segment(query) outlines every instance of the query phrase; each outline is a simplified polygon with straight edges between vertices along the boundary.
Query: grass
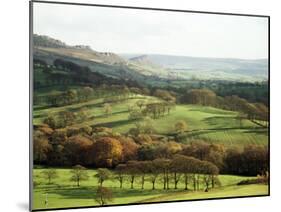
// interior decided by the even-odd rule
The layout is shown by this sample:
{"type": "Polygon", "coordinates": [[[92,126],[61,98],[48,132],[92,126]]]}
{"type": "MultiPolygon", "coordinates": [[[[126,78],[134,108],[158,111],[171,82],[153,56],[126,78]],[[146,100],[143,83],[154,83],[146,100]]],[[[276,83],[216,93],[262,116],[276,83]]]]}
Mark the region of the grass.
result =
{"type": "Polygon", "coordinates": [[[244,186],[231,186],[220,188],[215,189],[209,192],[200,191],[198,192],[188,192],[190,193],[184,192],[185,191],[164,195],[162,195],[158,197],[154,197],[149,199],[142,200],[142,202],[152,202],[167,201],[188,200],[208,199],[213,198],[220,198],[233,197],[252,196],[267,195],[268,193],[268,186],[266,185],[248,185],[244,186]]]}
{"type": "MultiPolygon", "coordinates": [[[[183,182],[180,182],[177,190],[172,189],[168,190],[162,190],[163,186],[159,178],[156,183],[156,190],[151,190],[151,184],[149,181],[145,182],[145,189],[141,190],[138,178],[135,183],[134,189],[130,189],[130,185],[128,181],[125,181],[123,185],[123,189],[120,189],[118,181],[111,180],[104,183],[104,186],[110,187],[113,192],[114,201],[109,204],[126,204],[130,203],[153,202],[166,201],[199,199],[240,196],[263,195],[268,194],[268,185],[249,185],[237,186],[236,184],[242,180],[243,180],[255,177],[248,177],[228,175],[220,175],[219,178],[221,182],[222,186],[209,191],[210,192],[199,191],[195,192],[191,191],[184,191],[184,186],[183,182]]],[[[74,182],[69,181],[70,177],[69,169],[56,169],[60,178],[54,179],[52,184],[47,184],[47,180],[43,178],[42,174],[43,168],[38,168],[33,170],[34,179],[38,184],[33,192],[34,198],[33,209],[41,209],[45,208],[46,193],[47,193],[48,203],[48,208],[63,208],[68,207],[91,206],[98,205],[94,200],[97,185],[98,185],[97,179],[93,177],[97,171],[93,170],[88,170],[89,180],[82,182],[79,188],[76,186],[74,182]]],[[[201,189],[204,189],[203,185],[201,185],[201,189]]],[[[170,187],[172,188],[172,183],[170,187]]]]}
{"type": "MultiPolygon", "coordinates": [[[[194,140],[203,140],[207,142],[222,143],[228,146],[238,145],[239,146],[247,144],[257,144],[268,145],[268,130],[257,125],[247,120],[242,120],[242,127],[236,119],[237,112],[223,110],[211,107],[195,105],[177,105],[169,114],[154,120],[153,121],[153,126],[157,134],[170,134],[175,132],[174,125],[178,120],[185,120],[188,126],[188,131],[181,136],[181,142],[188,143],[194,140]]],[[[128,106],[134,105],[140,99],[145,99],[147,102],[152,101],[159,101],[154,97],[145,97],[139,95],[118,103],[112,104],[112,115],[107,116],[104,111],[102,98],[90,100],[90,101],[61,107],[43,108],[45,107],[35,106],[33,115],[34,115],[33,124],[40,124],[49,115],[53,114],[53,115],[66,110],[77,112],[82,108],[86,108],[88,112],[88,119],[81,123],[77,123],[78,126],[84,125],[95,126],[104,126],[112,128],[114,132],[123,133],[127,133],[129,129],[135,127],[134,121],[128,120],[129,115],[128,106]]]]}

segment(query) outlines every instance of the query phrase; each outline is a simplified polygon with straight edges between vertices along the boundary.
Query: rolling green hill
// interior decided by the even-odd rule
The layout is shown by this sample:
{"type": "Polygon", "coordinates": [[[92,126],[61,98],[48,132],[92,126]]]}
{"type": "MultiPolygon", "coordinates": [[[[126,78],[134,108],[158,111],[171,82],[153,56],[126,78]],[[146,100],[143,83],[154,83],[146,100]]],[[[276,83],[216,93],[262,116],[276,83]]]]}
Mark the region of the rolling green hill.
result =
{"type": "MultiPolygon", "coordinates": [[[[154,133],[168,136],[175,133],[174,125],[177,121],[182,120],[186,121],[188,128],[186,132],[181,135],[181,142],[186,143],[196,140],[203,140],[207,142],[222,143],[228,146],[237,146],[249,144],[260,144],[267,145],[268,141],[268,132],[266,128],[262,128],[248,120],[242,120],[242,127],[236,118],[237,112],[229,111],[210,107],[195,105],[177,105],[171,112],[170,114],[159,118],[152,121],[155,131],[154,133]]],[[[103,98],[95,99],[87,102],[69,105],[62,107],[45,108],[37,107],[34,108],[34,124],[40,124],[49,115],[55,115],[62,111],[68,111],[77,112],[82,108],[86,108],[88,117],[83,123],[78,123],[73,126],[81,126],[86,125],[93,126],[102,126],[112,128],[114,132],[122,133],[126,133],[136,125],[129,118],[128,106],[135,106],[136,102],[141,99],[147,102],[160,101],[154,97],[138,95],[127,100],[112,104],[112,111],[111,115],[107,116],[104,111],[103,104],[103,98]]]]}

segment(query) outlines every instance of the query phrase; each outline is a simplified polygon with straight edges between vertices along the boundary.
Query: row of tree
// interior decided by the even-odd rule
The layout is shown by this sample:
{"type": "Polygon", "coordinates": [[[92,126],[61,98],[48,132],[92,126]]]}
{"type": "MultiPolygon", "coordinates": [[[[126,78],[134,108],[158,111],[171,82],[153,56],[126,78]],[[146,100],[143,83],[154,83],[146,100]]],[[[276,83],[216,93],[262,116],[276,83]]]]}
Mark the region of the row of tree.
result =
{"type": "MultiPolygon", "coordinates": [[[[135,183],[139,182],[141,190],[145,188],[145,183],[147,182],[151,183],[151,189],[155,190],[157,181],[163,185],[164,190],[173,188],[174,189],[178,189],[178,185],[181,180],[184,184],[184,189],[187,190],[190,186],[195,190],[200,190],[200,184],[205,184],[205,191],[208,191],[211,186],[213,188],[217,185],[221,185],[217,177],[219,173],[219,169],[213,164],[207,161],[202,161],[195,158],[181,155],[177,155],[170,159],[156,159],[152,161],[129,161],[125,164],[119,164],[115,169],[111,170],[104,168],[99,168],[94,176],[98,181],[100,187],[104,186],[103,182],[110,180],[115,180],[119,182],[119,186],[122,190],[124,181],[129,182],[131,190],[135,188],[135,183]]],[[[77,187],[79,187],[82,181],[90,180],[86,168],[80,165],[76,165],[70,172],[71,176],[70,180],[76,183],[77,187]]],[[[57,172],[53,169],[47,169],[42,172],[45,179],[47,179],[49,184],[58,176],[57,172]]]]}

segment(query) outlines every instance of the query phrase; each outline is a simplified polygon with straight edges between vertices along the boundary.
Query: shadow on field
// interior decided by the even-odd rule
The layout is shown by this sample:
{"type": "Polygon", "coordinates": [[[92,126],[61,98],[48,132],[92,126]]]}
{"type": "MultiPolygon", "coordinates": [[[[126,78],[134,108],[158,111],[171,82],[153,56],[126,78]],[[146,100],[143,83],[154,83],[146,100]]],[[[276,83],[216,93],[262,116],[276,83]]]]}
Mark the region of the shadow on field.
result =
{"type": "Polygon", "coordinates": [[[44,105],[42,106],[34,106],[34,111],[46,109],[49,109],[51,107],[48,105],[44,105]]]}
{"type": "Polygon", "coordinates": [[[94,127],[106,127],[110,128],[119,127],[123,125],[131,124],[135,122],[135,120],[128,120],[124,119],[126,120],[121,120],[105,123],[98,124],[91,126],[94,127]]]}
{"type": "MultiPolygon", "coordinates": [[[[85,187],[75,188],[71,187],[73,188],[62,189],[58,189],[49,191],[49,193],[51,193],[63,196],[63,198],[68,199],[93,199],[95,196],[96,191],[97,187],[85,187]]],[[[166,191],[159,189],[152,190],[147,187],[148,188],[143,190],[139,188],[132,189],[124,188],[123,189],[117,188],[111,188],[113,193],[113,197],[116,198],[133,197],[142,196],[146,196],[155,195],[160,194],[158,195],[174,192],[173,188],[172,190],[166,191]]]]}
{"type": "Polygon", "coordinates": [[[200,112],[212,114],[221,114],[225,115],[232,114],[234,113],[231,111],[225,111],[217,109],[214,109],[202,106],[203,107],[201,107],[197,109],[194,108],[189,110],[190,111],[196,112],[200,112]]]}
{"type": "Polygon", "coordinates": [[[251,129],[243,132],[243,133],[248,134],[264,135],[268,135],[268,130],[264,128],[259,128],[261,129],[251,129]]]}
{"type": "Polygon", "coordinates": [[[95,116],[95,118],[110,118],[110,116],[118,114],[127,113],[128,113],[128,110],[122,110],[124,111],[119,111],[111,113],[111,115],[102,114],[102,115],[95,116]]]}
{"type": "Polygon", "coordinates": [[[225,116],[224,117],[220,116],[215,116],[213,117],[209,117],[204,119],[203,121],[207,124],[211,126],[224,127],[225,127],[226,123],[231,125],[236,124],[234,119],[233,117],[229,117],[225,116]]]}

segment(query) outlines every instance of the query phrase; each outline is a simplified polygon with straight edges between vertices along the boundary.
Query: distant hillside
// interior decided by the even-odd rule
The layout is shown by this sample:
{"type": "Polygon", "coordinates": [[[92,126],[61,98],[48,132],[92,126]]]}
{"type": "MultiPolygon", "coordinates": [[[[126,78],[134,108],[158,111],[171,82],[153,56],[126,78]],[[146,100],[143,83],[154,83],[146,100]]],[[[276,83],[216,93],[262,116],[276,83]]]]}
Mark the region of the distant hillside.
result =
{"type": "MultiPolygon", "coordinates": [[[[190,57],[184,56],[178,56],[164,55],[150,54],[145,56],[145,60],[149,61],[154,64],[156,64],[166,69],[171,73],[175,73],[182,77],[191,77],[217,79],[226,79],[237,80],[241,79],[248,80],[263,80],[267,79],[268,75],[268,59],[249,60],[243,59],[219,58],[190,57]]],[[[137,58],[142,58],[142,55],[130,54],[121,54],[125,59],[134,60],[137,58]]]]}
{"type": "Polygon", "coordinates": [[[128,58],[128,66],[140,73],[147,76],[157,76],[163,78],[167,78],[168,74],[168,71],[159,65],[152,62],[147,55],[140,55],[142,56],[131,57],[133,58],[128,58]]]}
{"type": "Polygon", "coordinates": [[[142,56],[132,57],[134,58],[129,58],[129,61],[133,62],[137,64],[150,66],[153,67],[159,67],[157,68],[161,67],[157,64],[153,63],[150,59],[148,55],[140,55],[142,56]]]}
{"type": "Polygon", "coordinates": [[[100,73],[110,77],[117,78],[125,80],[131,80],[140,82],[144,82],[144,76],[137,71],[132,69],[127,65],[127,61],[116,54],[108,52],[99,52],[92,50],[89,46],[81,45],[70,46],[63,42],[59,40],[51,38],[47,36],[38,35],[34,35],[34,58],[46,61],[48,64],[52,64],[56,59],[60,59],[70,61],[75,63],[81,66],[88,66],[92,71],[100,73]]]}
{"type": "Polygon", "coordinates": [[[79,45],[71,46],[61,41],[47,36],[41,35],[36,35],[35,33],[34,38],[34,46],[38,51],[42,51],[71,57],[98,62],[108,64],[124,64],[126,63],[124,59],[120,57],[116,54],[107,52],[99,52],[92,50],[90,46],[84,45],[79,45]]]}
{"type": "Polygon", "coordinates": [[[35,46],[54,48],[67,48],[71,46],[68,46],[63,42],[59,40],[51,38],[51,37],[43,35],[39,35],[35,34],[33,36],[34,47],[35,46]]]}
{"type": "Polygon", "coordinates": [[[38,59],[44,59],[50,64],[57,58],[71,61],[83,66],[89,66],[93,70],[99,72],[108,76],[123,79],[132,79],[142,83],[150,79],[154,80],[159,78],[173,80],[188,80],[192,79],[205,80],[217,80],[240,81],[263,81],[268,79],[268,74],[267,59],[257,60],[234,59],[222,58],[212,58],[177,56],[150,54],[146,55],[142,54],[116,54],[112,52],[99,52],[86,45],[78,45],[72,46],[67,44],[62,41],[43,35],[34,35],[34,57],[38,59]]]}

